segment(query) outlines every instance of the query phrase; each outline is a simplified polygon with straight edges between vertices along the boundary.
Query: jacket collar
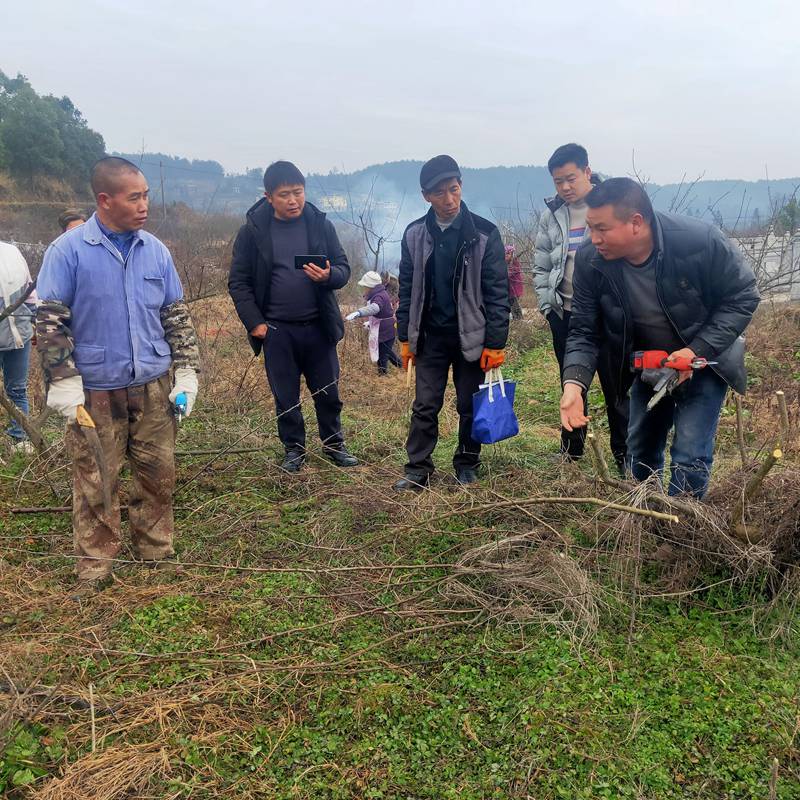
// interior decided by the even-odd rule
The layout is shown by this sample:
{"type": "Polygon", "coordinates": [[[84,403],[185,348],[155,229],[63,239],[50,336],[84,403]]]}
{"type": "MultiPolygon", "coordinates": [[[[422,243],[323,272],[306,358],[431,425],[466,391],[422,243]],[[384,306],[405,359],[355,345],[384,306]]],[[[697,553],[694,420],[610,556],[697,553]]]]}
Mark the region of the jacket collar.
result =
{"type": "MultiPolygon", "coordinates": [[[[554,196],[549,198],[545,198],[544,202],[553,214],[560,208],[565,205],[565,201],[557,194],[554,196]]],[[[599,185],[602,181],[596,174],[592,174],[590,181],[593,186],[599,185]]]]}
{"type": "MultiPolygon", "coordinates": [[[[460,224],[460,239],[464,242],[469,243],[477,238],[477,233],[472,216],[465,202],[462,200],[460,208],[461,221],[460,224]]],[[[435,214],[431,206],[425,216],[425,220],[428,231],[431,235],[435,235],[440,232],[436,220],[435,214]]]]}
{"type": "Polygon", "coordinates": [[[370,288],[367,293],[367,299],[371,300],[381,294],[386,292],[386,287],[382,284],[378,284],[380,285],[370,288]]]}
{"type": "MultiPolygon", "coordinates": [[[[262,197],[249,209],[246,215],[247,223],[257,230],[268,229],[271,225],[274,218],[274,210],[265,197],[262,197]]],[[[306,200],[302,214],[308,225],[324,220],[326,215],[315,206],[306,200]]]]}
{"type": "MultiPolygon", "coordinates": [[[[98,223],[96,211],[80,228],[83,240],[89,244],[94,245],[101,245],[104,234],[98,223]]],[[[141,234],[140,230],[132,231],[134,241],[132,246],[136,244],[136,240],[140,241],[144,244],[146,240],[141,234]]]]}

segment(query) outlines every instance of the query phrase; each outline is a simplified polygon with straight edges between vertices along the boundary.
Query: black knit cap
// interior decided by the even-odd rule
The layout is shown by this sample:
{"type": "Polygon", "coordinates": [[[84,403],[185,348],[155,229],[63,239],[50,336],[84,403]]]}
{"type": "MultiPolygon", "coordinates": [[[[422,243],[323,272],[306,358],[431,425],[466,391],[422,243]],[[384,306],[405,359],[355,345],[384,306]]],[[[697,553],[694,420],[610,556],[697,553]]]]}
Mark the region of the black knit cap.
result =
{"type": "Polygon", "coordinates": [[[423,191],[431,191],[438,183],[449,178],[456,178],[461,179],[461,172],[457,163],[450,155],[438,155],[425,163],[422,168],[420,174],[420,185],[423,191]]]}

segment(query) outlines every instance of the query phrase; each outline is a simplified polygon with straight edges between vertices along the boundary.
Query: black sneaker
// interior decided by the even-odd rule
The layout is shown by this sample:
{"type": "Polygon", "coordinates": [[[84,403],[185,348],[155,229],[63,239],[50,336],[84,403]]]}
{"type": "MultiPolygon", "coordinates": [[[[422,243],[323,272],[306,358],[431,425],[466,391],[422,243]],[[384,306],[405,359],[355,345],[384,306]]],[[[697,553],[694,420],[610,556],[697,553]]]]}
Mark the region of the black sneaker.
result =
{"type": "Polygon", "coordinates": [[[477,483],[479,479],[476,468],[472,467],[464,467],[456,470],[455,475],[457,484],[466,485],[477,483]]]}
{"type": "Polygon", "coordinates": [[[323,451],[324,456],[338,467],[347,468],[357,466],[359,463],[358,459],[349,452],[344,445],[337,448],[324,448],[323,451]]]}
{"type": "Polygon", "coordinates": [[[409,491],[420,492],[429,487],[429,475],[424,473],[419,474],[415,473],[406,473],[403,478],[396,482],[393,487],[395,491],[409,491]]]}
{"type": "Polygon", "coordinates": [[[305,462],[305,453],[300,450],[288,450],[279,468],[288,473],[295,473],[299,472],[305,462]]]}

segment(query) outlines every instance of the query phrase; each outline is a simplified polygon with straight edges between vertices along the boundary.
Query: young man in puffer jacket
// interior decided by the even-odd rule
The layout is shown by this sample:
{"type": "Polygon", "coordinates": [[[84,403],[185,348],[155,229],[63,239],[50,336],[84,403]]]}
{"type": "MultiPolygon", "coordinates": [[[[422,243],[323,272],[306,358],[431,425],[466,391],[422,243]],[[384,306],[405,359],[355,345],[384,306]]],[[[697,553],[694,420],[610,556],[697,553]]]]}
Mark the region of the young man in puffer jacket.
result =
{"type": "MultiPolygon", "coordinates": [[[[578,144],[570,143],[557,148],[549,160],[548,165],[557,194],[545,202],[545,208],[540,217],[535,246],[534,285],[541,311],[550,326],[555,354],[562,374],[567,337],[571,319],[575,254],[586,237],[586,196],[599,181],[589,167],[587,150],[578,144]]],[[[604,348],[598,363],[598,374],[605,399],[612,451],[618,471],[624,476],[627,450],[628,398],[616,392],[616,381],[610,357],[604,348]]],[[[568,460],[583,457],[585,432],[582,428],[571,431],[561,427],[561,455],[568,460]]]]}

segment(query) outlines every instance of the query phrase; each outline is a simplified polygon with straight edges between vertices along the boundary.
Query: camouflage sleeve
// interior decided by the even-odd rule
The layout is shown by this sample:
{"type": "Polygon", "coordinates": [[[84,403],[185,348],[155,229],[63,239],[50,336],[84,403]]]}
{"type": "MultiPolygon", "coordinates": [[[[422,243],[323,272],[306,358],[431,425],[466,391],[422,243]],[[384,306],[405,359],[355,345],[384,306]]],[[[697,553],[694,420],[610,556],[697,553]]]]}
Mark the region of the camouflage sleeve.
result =
{"type": "Polygon", "coordinates": [[[37,346],[41,359],[43,369],[48,385],[58,380],[79,375],[73,358],[74,340],[70,329],[71,311],[69,307],[57,301],[44,301],[37,307],[35,329],[36,327],[37,346]]]}
{"type": "Polygon", "coordinates": [[[181,299],[161,309],[160,316],[165,338],[171,349],[174,367],[193,368],[196,372],[200,372],[200,355],[195,331],[186,302],[181,299]]]}

